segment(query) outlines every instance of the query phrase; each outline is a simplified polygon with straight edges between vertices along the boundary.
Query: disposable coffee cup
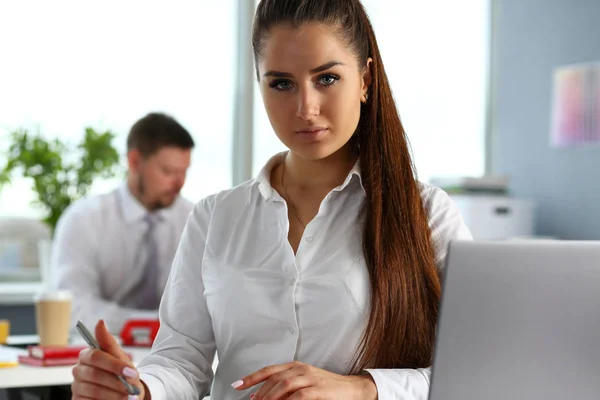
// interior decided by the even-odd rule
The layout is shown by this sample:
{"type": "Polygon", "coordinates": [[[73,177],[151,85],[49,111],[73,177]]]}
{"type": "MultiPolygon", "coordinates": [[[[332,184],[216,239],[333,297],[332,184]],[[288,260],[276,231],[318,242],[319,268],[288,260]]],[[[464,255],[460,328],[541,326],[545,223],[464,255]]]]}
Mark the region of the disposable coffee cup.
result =
{"type": "Polygon", "coordinates": [[[67,291],[44,291],[37,294],[34,299],[35,303],[37,333],[40,339],[39,345],[44,346],[51,346],[56,347],[67,346],[69,343],[70,321],[71,317],[72,299],[71,293],[67,291]]]}

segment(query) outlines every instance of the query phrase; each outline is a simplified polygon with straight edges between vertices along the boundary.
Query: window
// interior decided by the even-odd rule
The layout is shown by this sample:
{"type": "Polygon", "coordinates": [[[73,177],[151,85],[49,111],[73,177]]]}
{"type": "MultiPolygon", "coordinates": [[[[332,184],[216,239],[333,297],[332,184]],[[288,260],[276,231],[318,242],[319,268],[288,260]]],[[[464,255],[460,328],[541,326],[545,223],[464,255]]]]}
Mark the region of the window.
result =
{"type": "MultiPolygon", "coordinates": [[[[4,2],[0,7],[0,49],[2,60],[0,83],[0,153],[8,148],[8,132],[18,128],[38,130],[48,138],[58,138],[76,143],[82,138],[86,126],[115,131],[118,135],[115,144],[124,156],[126,135],[132,124],[148,112],[161,111],[172,115],[193,135],[196,145],[183,195],[194,201],[231,185],[231,159],[234,91],[237,62],[237,0],[149,2],[143,1],[119,1],[87,2],[58,0],[50,2],[36,2],[34,9],[28,2],[4,2]]],[[[29,180],[17,179],[0,193],[0,217],[26,217],[37,220],[41,215],[41,211],[30,204],[34,197],[29,180]]],[[[118,185],[119,177],[106,182],[97,182],[92,193],[105,192],[118,185]]],[[[3,258],[13,260],[17,244],[7,242],[3,258]]]]}
{"type": "MultiPolygon", "coordinates": [[[[84,127],[90,125],[99,129],[111,129],[119,134],[116,143],[121,153],[125,152],[125,137],[132,123],[149,111],[164,111],[174,116],[192,133],[197,143],[183,195],[194,201],[231,185],[231,141],[234,76],[236,61],[235,0],[214,2],[175,1],[167,3],[135,1],[122,2],[112,1],[95,3],[71,1],[37,2],[35,13],[27,3],[9,2],[0,9],[0,37],[11,38],[0,42],[0,53],[3,59],[0,81],[0,143],[5,150],[8,131],[21,127],[40,130],[45,136],[77,141],[82,137],[84,127]]],[[[36,212],[28,203],[33,197],[28,182],[17,181],[1,193],[0,208],[2,215],[32,215],[36,212]]],[[[96,192],[102,192],[116,183],[111,181],[96,188],[96,192]]]]}
{"type": "MultiPolygon", "coordinates": [[[[383,60],[404,126],[408,134],[420,180],[427,181],[432,177],[469,175],[476,176],[484,173],[485,127],[490,28],[490,1],[468,0],[457,1],[431,0],[418,1],[406,0],[363,0],[374,26],[383,60]]],[[[272,131],[259,94],[255,103],[254,171],[255,175],[273,153],[285,149],[272,131]]]]}

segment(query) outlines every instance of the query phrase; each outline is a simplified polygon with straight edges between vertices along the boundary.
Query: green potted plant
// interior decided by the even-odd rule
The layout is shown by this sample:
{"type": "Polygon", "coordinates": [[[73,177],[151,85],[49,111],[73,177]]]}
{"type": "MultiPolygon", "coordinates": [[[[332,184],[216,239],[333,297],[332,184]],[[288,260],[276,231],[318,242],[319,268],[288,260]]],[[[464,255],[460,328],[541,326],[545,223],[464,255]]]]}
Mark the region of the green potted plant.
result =
{"type": "Polygon", "coordinates": [[[95,180],[101,178],[110,178],[116,175],[119,165],[119,155],[112,142],[116,135],[110,131],[98,132],[87,126],[83,140],[75,148],[57,138],[50,140],[37,133],[33,134],[23,129],[17,130],[10,133],[11,140],[4,167],[0,163],[0,191],[11,179],[16,171],[20,171],[23,177],[31,178],[36,196],[35,205],[42,208],[45,212],[43,220],[53,232],[61,214],[71,203],[87,194],[95,180]]]}

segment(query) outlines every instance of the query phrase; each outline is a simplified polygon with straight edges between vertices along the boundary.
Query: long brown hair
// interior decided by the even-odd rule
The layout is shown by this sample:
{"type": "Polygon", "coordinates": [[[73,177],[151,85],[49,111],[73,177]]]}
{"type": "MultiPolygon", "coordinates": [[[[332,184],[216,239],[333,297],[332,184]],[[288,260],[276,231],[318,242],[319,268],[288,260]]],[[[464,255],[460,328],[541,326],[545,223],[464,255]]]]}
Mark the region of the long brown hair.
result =
{"type": "Polygon", "coordinates": [[[352,371],[357,372],[364,368],[419,368],[431,365],[441,288],[439,276],[435,264],[427,215],[421,199],[419,185],[407,142],[384,68],[373,29],[367,14],[359,0],[262,0],[258,6],[254,22],[252,40],[256,66],[261,53],[263,40],[274,25],[286,24],[297,28],[304,23],[323,23],[332,27],[334,33],[339,34],[356,54],[359,64],[366,66],[368,58],[372,58],[371,69],[372,80],[367,103],[362,106],[360,120],[353,138],[360,160],[362,178],[366,193],[363,250],[370,277],[371,294],[370,317],[358,349],[352,371]]]}

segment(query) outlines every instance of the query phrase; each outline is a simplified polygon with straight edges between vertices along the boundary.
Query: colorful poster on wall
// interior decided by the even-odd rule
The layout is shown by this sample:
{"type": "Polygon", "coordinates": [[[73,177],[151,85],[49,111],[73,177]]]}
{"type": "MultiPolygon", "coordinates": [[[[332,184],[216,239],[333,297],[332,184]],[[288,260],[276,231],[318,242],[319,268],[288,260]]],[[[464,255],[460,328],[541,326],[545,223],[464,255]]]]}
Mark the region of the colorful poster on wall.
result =
{"type": "Polygon", "coordinates": [[[551,135],[551,145],[558,147],[591,144],[600,144],[600,61],[599,63],[574,65],[557,68],[554,73],[553,90],[552,122],[551,135]]]}

